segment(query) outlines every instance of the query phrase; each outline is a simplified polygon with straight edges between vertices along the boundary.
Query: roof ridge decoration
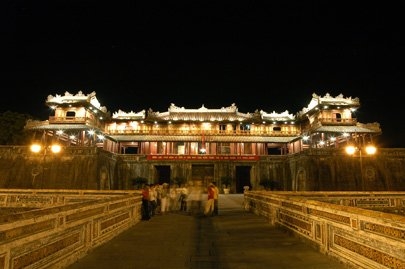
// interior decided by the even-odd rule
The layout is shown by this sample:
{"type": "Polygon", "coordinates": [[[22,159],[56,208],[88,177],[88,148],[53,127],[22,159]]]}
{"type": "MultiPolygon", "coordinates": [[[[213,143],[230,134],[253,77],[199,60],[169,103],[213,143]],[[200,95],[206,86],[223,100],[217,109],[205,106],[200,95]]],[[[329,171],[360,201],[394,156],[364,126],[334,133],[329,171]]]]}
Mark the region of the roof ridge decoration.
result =
{"type": "Polygon", "coordinates": [[[243,121],[250,120],[254,117],[249,113],[242,113],[238,112],[238,109],[234,103],[228,107],[223,107],[219,109],[211,109],[207,108],[203,105],[197,109],[187,109],[183,107],[179,107],[172,103],[167,112],[155,112],[151,109],[148,110],[148,114],[147,118],[154,120],[179,121],[177,120],[196,121],[243,121]]]}
{"type": "Polygon", "coordinates": [[[288,110],[285,111],[281,113],[276,113],[274,110],[272,113],[268,113],[262,110],[260,110],[260,114],[262,119],[267,119],[275,121],[282,121],[291,120],[295,120],[295,116],[292,114],[290,114],[288,110]]]}
{"type": "Polygon", "coordinates": [[[139,113],[132,112],[134,111],[126,112],[125,112],[120,109],[116,112],[114,112],[112,118],[117,119],[145,119],[146,111],[144,110],[137,112],[139,113]]]}
{"type": "Polygon", "coordinates": [[[329,94],[330,93],[326,93],[324,97],[318,95],[314,93],[313,92],[312,97],[312,98],[310,102],[307,107],[305,107],[297,114],[304,114],[321,104],[338,105],[344,105],[359,106],[360,102],[358,97],[352,98],[351,96],[345,98],[342,93],[334,97],[329,94]]]}
{"type": "Polygon", "coordinates": [[[56,103],[61,104],[66,103],[87,102],[89,103],[98,109],[104,112],[108,112],[107,111],[106,107],[101,106],[100,102],[97,100],[96,96],[96,92],[94,91],[86,95],[81,91],[74,95],[67,91],[66,90],[64,96],[57,94],[55,96],[51,95],[48,95],[46,102],[49,103],[56,103]]]}
{"type": "Polygon", "coordinates": [[[48,95],[47,100],[47,102],[58,102],[60,103],[65,102],[71,100],[78,100],[89,101],[91,97],[95,97],[96,93],[94,91],[91,93],[86,95],[81,91],[80,91],[75,95],[72,94],[67,91],[66,91],[64,96],[58,94],[54,95],[56,96],[48,95]]]}
{"type": "Polygon", "coordinates": [[[224,113],[228,112],[237,112],[238,110],[237,106],[233,103],[228,107],[223,107],[219,109],[210,109],[205,107],[204,104],[199,108],[197,109],[187,109],[184,107],[179,107],[177,106],[173,103],[172,102],[169,108],[168,107],[168,112],[173,113],[179,112],[202,113],[206,112],[211,113],[216,113],[220,112],[224,113]]]}

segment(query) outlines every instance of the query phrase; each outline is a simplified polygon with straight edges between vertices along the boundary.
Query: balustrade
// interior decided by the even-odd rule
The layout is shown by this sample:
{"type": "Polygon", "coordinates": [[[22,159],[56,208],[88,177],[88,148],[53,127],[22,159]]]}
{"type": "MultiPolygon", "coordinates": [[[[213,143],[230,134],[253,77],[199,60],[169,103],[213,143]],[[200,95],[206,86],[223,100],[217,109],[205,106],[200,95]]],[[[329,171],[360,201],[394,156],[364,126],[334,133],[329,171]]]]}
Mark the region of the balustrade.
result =
{"type": "Polygon", "coordinates": [[[225,135],[240,136],[297,136],[301,134],[297,131],[278,131],[256,130],[248,130],[250,131],[243,130],[239,130],[235,131],[231,130],[230,131],[226,130],[190,130],[166,129],[150,130],[128,129],[107,129],[108,133],[112,135],[122,134],[131,135],[178,135],[178,136],[182,135],[209,136],[216,135],[221,136],[225,135]]]}
{"type": "Polygon", "coordinates": [[[245,210],[267,217],[270,223],[290,230],[302,238],[316,245],[321,252],[337,258],[343,262],[357,268],[404,268],[405,262],[403,253],[405,236],[405,223],[402,215],[381,212],[404,209],[405,194],[398,192],[375,192],[371,193],[345,192],[280,192],[258,191],[246,191],[244,206],[245,210]]]}

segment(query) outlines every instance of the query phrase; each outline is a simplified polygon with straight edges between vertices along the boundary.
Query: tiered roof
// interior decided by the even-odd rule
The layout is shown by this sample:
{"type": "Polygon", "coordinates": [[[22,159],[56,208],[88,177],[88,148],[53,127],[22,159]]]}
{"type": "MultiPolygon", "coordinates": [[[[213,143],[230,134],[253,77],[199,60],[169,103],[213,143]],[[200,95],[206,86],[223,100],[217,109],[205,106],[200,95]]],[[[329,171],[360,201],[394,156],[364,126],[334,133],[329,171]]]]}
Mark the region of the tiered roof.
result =
{"type": "Polygon", "coordinates": [[[262,110],[259,112],[257,111],[253,113],[243,113],[239,112],[237,107],[234,103],[230,106],[217,109],[212,109],[208,108],[203,105],[197,109],[188,109],[184,107],[179,107],[172,103],[166,112],[155,112],[150,108],[146,116],[145,109],[137,113],[131,112],[127,113],[121,110],[113,114],[113,119],[126,119],[139,120],[144,119],[156,121],[197,121],[206,122],[210,121],[229,122],[256,122],[261,121],[276,122],[283,121],[281,122],[289,121],[287,122],[295,121],[295,116],[287,111],[280,113],[276,113],[274,110],[272,113],[268,113],[262,110]]]}
{"type": "MultiPolygon", "coordinates": [[[[253,113],[242,113],[238,111],[238,107],[234,103],[227,107],[215,108],[214,109],[208,108],[203,105],[200,108],[194,109],[176,106],[173,102],[166,112],[154,112],[151,108],[147,112],[143,110],[136,112],[131,111],[127,112],[120,110],[113,113],[112,120],[120,120],[124,121],[129,120],[139,121],[170,122],[180,121],[187,122],[195,121],[202,122],[245,122],[243,123],[267,122],[271,123],[278,122],[293,124],[298,119],[304,120],[309,115],[325,108],[347,108],[354,109],[360,106],[359,98],[345,97],[341,94],[334,97],[328,93],[323,97],[313,93],[312,98],[308,106],[302,109],[296,116],[286,111],[279,113],[274,111],[270,113],[262,110],[257,110],[253,113]]],[[[94,91],[89,94],[84,94],[80,91],[74,95],[66,91],[64,95],[49,95],[45,103],[50,106],[61,106],[82,105],[90,108],[94,111],[98,110],[108,114],[106,107],[101,106],[94,91]]],[[[314,126],[312,131],[327,132],[351,132],[374,133],[380,133],[379,123],[367,124],[363,124],[357,123],[352,126],[314,126]]],[[[50,129],[54,126],[48,123],[41,125],[41,123],[30,127],[34,129],[50,129]]],[[[69,124],[64,127],[69,130],[69,124]]],[[[63,127],[61,124],[56,127],[63,127]]],[[[77,124],[74,128],[78,128],[77,124]]],[[[87,126],[82,127],[87,129],[87,126]]]]}
{"type": "Polygon", "coordinates": [[[132,111],[128,113],[121,110],[120,110],[117,112],[113,113],[112,119],[132,120],[144,120],[146,116],[146,114],[145,110],[139,111],[141,112],[136,113],[132,111]]]}
{"type": "Polygon", "coordinates": [[[153,112],[151,109],[148,113],[148,118],[159,121],[179,121],[177,120],[186,121],[237,121],[241,122],[243,121],[252,120],[253,115],[249,113],[242,113],[238,112],[238,107],[234,104],[228,107],[223,107],[219,109],[211,109],[207,108],[203,105],[197,109],[187,109],[183,107],[179,107],[172,103],[167,112],[153,112]]]}
{"type": "Polygon", "coordinates": [[[339,96],[333,97],[328,93],[326,93],[324,97],[320,96],[316,95],[318,94],[312,93],[312,98],[308,106],[303,108],[298,114],[300,116],[323,107],[327,106],[331,106],[350,107],[355,108],[360,107],[360,102],[358,97],[354,98],[350,97],[345,97],[341,94],[337,95],[339,96]]]}
{"type": "Polygon", "coordinates": [[[49,95],[46,100],[46,104],[50,106],[59,106],[75,104],[79,103],[83,103],[91,106],[105,113],[107,113],[107,108],[100,105],[100,103],[97,99],[96,96],[96,92],[93,91],[92,93],[86,95],[81,92],[83,91],[80,91],[76,94],[74,95],[66,91],[64,96],[56,94],[55,96],[49,95]]]}

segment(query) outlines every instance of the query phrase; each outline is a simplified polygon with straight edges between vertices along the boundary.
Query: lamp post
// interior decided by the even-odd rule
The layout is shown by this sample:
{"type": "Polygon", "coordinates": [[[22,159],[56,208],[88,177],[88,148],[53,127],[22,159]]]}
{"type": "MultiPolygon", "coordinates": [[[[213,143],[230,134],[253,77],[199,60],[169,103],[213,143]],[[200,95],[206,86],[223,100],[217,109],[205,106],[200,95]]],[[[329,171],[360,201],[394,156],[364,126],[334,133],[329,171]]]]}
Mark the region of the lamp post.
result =
{"type": "Polygon", "coordinates": [[[355,153],[358,152],[359,162],[360,163],[361,189],[363,192],[365,189],[365,185],[363,171],[363,151],[368,156],[374,155],[376,153],[377,149],[375,146],[371,145],[367,145],[364,147],[360,146],[362,145],[356,146],[352,145],[348,145],[345,149],[346,153],[351,156],[355,156],[355,153]]]}
{"type": "Polygon", "coordinates": [[[36,143],[35,143],[30,146],[31,153],[32,152],[35,154],[43,154],[40,163],[37,167],[32,168],[31,172],[32,176],[32,187],[34,187],[35,181],[36,176],[38,176],[41,172],[43,178],[44,168],[44,164],[46,156],[47,155],[49,151],[54,154],[56,154],[60,153],[62,148],[59,144],[53,144],[49,146],[44,146],[40,144],[36,143]]]}

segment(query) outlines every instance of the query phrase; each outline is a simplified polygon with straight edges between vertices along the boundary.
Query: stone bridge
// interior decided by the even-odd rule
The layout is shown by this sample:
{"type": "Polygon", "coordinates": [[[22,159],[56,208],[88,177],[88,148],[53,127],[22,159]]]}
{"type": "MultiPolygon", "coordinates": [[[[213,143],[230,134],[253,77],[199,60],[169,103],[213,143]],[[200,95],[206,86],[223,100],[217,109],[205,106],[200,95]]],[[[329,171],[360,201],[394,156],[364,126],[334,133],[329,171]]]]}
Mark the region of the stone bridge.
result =
{"type": "MultiPolygon", "coordinates": [[[[78,190],[42,190],[0,189],[0,268],[65,268],[84,256],[92,249],[110,240],[139,222],[140,218],[141,197],[139,191],[100,191],[78,190]]],[[[333,257],[354,268],[405,268],[405,193],[401,192],[295,192],[273,191],[245,191],[243,209],[265,217],[271,225],[291,231],[324,254],[333,257]]]]}

